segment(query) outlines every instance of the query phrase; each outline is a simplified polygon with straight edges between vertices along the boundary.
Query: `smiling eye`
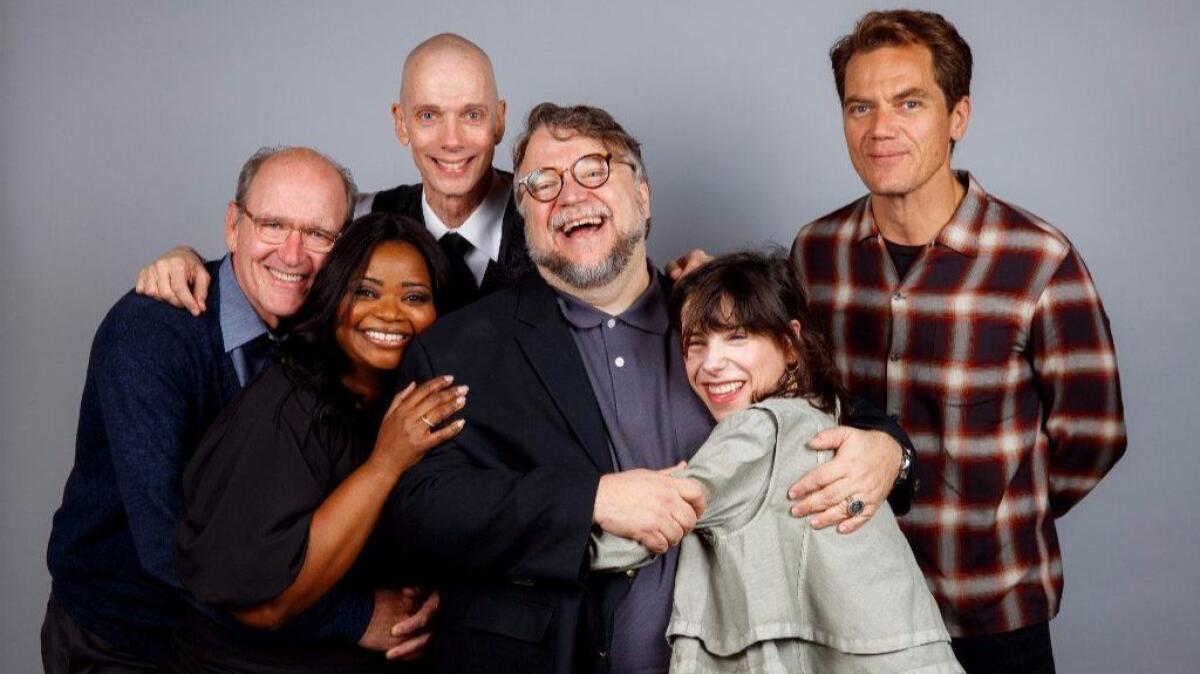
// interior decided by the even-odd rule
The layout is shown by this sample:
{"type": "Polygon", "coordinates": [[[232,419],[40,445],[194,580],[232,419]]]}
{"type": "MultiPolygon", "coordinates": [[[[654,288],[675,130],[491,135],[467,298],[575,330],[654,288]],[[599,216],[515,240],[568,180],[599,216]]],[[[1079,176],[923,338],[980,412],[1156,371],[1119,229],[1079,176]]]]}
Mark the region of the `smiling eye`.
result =
{"type": "Polygon", "coordinates": [[[484,117],[484,113],[480,110],[471,110],[466,113],[467,120],[472,121],[481,121],[484,117]]]}
{"type": "Polygon", "coordinates": [[[902,102],[902,107],[906,110],[912,111],[921,108],[921,102],[917,100],[910,99],[902,102]]]}
{"type": "Polygon", "coordinates": [[[413,292],[404,296],[403,300],[407,303],[421,305],[427,304],[433,300],[427,293],[419,292],[413,292]]]}
{"type": "Polygon", "coordinates": [[[436,115],[431,111],[421,111],[417,113],[416,117],[419,122],[426,123],[432,122],[436,119],[436,115]]]}
{"type": "Polygon", "coordinates": [[[378,295],[372,287],[361,285],[355,290],[354,295],[357,297],[369,299],[374,299],[378,298],[378,295]]]}

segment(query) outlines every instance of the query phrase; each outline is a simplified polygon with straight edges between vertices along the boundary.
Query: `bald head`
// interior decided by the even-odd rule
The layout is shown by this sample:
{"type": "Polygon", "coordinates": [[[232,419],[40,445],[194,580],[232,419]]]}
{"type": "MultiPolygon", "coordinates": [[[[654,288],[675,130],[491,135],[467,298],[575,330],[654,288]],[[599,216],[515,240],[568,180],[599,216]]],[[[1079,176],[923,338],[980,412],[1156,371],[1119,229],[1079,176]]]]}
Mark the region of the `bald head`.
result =
{"type": "Polygon", "coordinates": [[[391,106],[397,140],[411,149],[414,161],[421,175],[426,201],[447,227],[454,228],[462,224],[490,191],[494,174],[491,166],[495,147],[503,138],[506,104],[499,98],[490,59],[477,45],[456,34],[444,33],[428,39],[413,49],[405,61],[399,101],[391,106]]]}
{"type": "Polygon", "coordinates": [[[414,81],[419,77],[422,70],[432,67],[453,68],[480,78],[484,81],[484,87],[491,103],[499,99],[493,68],[489,57],[478,45],[459,35],[452,33],[442,33],[429,38],[419,44],[408,54],[403,67],[400,91],[400,104],[411,98],[414,81]]]}

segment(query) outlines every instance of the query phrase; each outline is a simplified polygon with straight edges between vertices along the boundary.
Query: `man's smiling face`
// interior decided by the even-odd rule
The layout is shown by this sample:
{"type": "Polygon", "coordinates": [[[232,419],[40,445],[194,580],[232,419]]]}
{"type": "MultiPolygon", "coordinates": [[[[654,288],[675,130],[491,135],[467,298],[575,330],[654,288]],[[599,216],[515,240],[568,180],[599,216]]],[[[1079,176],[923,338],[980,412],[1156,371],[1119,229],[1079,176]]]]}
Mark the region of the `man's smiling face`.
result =
{"type": "Polygon", "coordinates": [[[269,327],[275,328],[281,319],[290,316],[298,310],[312,285],[313,277],[325,261],[326,254],[306,250],[299,228],[318,228],[331,232],[340,232],[348,212],[346,190],[339,174],[325,159],[310,151],[292,150],[275,155],[264,162],[253,179],[242,205],[260,221],[272,221],[292,229],[282,244],[270,244],[261,239],[251,218],[235,202],[228,205],[226,217],[226,243],[233,256],[233,267],[238,282],[252,307],[269,327]]]}
{"type": "Polygon", "coordinates": [[[618,277],[631,264],[645,265],[645,244],[647,221],[650,215],[648,183],[636,176],[632,166],[617,157],[612,158],[609,178],[601,187],[585,188],[577,182],[570,169],[581,156],[610,152],[600,140],[577,134],[563,135],[543,126],[532,134],[516,175],[523,176],[536,169],[551,168],[563,171],[563,184],[557,197],[548,202],[540,202],[527,193],[520,195],[520,206],[526,222],[526,236],[530,255],[545,277],[548,273],[575,290],[589,290],[604,286],[618,277]]]}

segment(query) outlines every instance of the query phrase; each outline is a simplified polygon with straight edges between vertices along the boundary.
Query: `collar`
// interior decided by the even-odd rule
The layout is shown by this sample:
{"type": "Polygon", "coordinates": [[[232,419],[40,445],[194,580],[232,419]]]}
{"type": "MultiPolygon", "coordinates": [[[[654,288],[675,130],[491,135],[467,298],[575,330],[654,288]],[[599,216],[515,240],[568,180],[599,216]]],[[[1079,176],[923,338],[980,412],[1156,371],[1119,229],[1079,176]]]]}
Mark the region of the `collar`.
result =
{"type": "Polygon", "coordinates": [[[237,281],[233,267],[231,254],[226,254],[220,265],[218,273],[218,287],[220,312],[219,321],[225,353],[229,353],[268,332],[267,326],[253,309],[237,281]]]}
{"type": "MultiPolygon", "coordinates": [[[[951,218],[939,231],[932,243],[941,245],[968,257],[977,257],[979,249],[979,237],[989,197],[987,193],[968,171],[954,171],[957,180],[967,188],[964,196],[951,218]]],[[[873,219],[868,195],[861,200],[850,217],[856,220],[854,234],[855,241],[861,243],[870,239],[882,237],[873,219]]]]}
{"type": "Polygon", "coordinates": [[[555,290],[561,312],[565,319],[576,328],[585,329],[595,328],[606,320],[615,319],[645,332],[661,335],[666,333],[669,327],[667,297],[653,264],[648,261],[650,276],[650,284],[629,308],[617,316],[612,316],[569,294],[555,290]]]}
{"type": "MultiPolygon", "coordinates": [[[[456,231],[476,248],[486,253],[491,260],[499,260],[503,218],[510,194],[511,186],[493,170],[491,174],[491,184],[488,192],[484,199],[456,231]]],[[[425,226],[436,240],[452,230],[444,224],[430,206],[423,187],[421,205],[425,226]]]]}

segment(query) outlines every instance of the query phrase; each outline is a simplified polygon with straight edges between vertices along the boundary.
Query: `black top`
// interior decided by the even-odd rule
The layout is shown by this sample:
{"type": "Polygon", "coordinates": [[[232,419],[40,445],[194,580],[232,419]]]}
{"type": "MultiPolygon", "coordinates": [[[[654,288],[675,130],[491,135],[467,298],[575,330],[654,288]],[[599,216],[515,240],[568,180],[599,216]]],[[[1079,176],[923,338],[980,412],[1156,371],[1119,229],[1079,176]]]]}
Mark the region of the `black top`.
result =
{"type": "Polygon", "coordinates": [[[177,533],[177,562],[181,581],[206,607],[188,617],[177,638],[179,654],[189,671],[244,667],[248,671],[394,671],[381,656],[355,646],[371,617],[374,587],[397,584],[398,565],[388,555],[394,549],[383,528],[376,532],[345,577],[315,605],[275,633],[246,628],[227,614],[230,609],[255,605],[277,596],[294,581],[304,562],[311,516],[332,490],[369,456],[382,416],[356,410],[350,400],[325,400],[296,382],[281,364],[274,364],[247,388],[216,418],[183,475],[184,515],[177,533]]]}
{"type": "Polygon", "coordinates": [[[886,248],[891,258],[897,273],[898,280],[903,282],[916,260],[924,249],[928,247],[927,245],[907,245],[901,244],[885,239],[886,248]]]}

